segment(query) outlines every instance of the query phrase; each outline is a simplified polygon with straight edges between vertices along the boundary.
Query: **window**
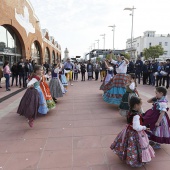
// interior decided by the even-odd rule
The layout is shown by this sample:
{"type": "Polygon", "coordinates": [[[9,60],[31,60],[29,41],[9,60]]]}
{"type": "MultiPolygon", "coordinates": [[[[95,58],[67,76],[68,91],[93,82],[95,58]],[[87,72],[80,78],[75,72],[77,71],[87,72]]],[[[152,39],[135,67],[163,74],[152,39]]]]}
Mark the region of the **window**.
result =
{"type": "Polygon", "coordinates": [[[149,43],[149,47],[151,47],[151,43],[149,43]]]}
{"type": "Polygon", "coordinates": [[[40,49],[37,41],[34,41],[31,46],[31,57],[34,61],[35,60],[36,63],[39,64],[40,64],[40,49]]]}
{"type": "Polygon", "coordinates": [[[137,47],[139,47],[139,43],[137,43],[137,47]]]}
{"type": "Polygon", "coordinates": [[[168,51],[164,51],[164,55],[167,55],[168,53],[168,51]]]}
{"type": "Polygon", "coordinates": [[[46,46],[45,51],[45,60],[49,65],[50,63],[50,53],[48,48],[46,46]]]}
{"type": "Polygon", "coordinates": [[[162,42],[159,42],[159,45],[162,46],[162,42]]]}
{"type": "Polygon", "coordinates": [[[165,42],[165,46],[168,46],[168,42],[165,42]]]}

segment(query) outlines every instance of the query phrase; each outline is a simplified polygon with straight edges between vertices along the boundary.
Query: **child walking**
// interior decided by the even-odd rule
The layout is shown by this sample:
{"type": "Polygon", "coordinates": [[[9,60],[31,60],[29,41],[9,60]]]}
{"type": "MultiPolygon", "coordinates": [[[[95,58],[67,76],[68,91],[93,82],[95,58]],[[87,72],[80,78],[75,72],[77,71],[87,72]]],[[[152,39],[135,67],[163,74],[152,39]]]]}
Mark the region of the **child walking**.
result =
{"type": "Polygon", "coordinates": [[[28,119],[28,123],[30,127],[33,127],[33,122],[37,115],[39,113],[44,115],[47,114],[48,111],[47,104],[42,91],[40,87],[41,75],[42,77],[43,71],[43,67],[39,65],[36,65],[34,68],[34,73],[31,75],[30,80],[27,85],[28,88],[25,93],[21,100],[18,108],[17,113],[24,116],[28,119]]]}
{"type": "Polygon", "coordinates": [[[132,96],[139,96],[137,91],[136,88],[137,87],[135,74],[134,73],[130,73],[128,76],[128,83],[126,87],[126,93],[123,95],[121,103],[120,102],[119,109],[120,109],[119,112],[121,116],[125,116],[126,117],[129,110],[129,101],[132,96]]]}
{"type": "Polygon", "coordinates": [[[167,92],[167,90],[163,87],[157,87],[155,92],[156,96],[152,98],[147,101],[149,103],[153,103],[153,107],[147,111],[146,112],[143,117],[144,121],[144,124],[150,128],[150,131],[146,133],[150,134],[149,135],[149,139],[154,142],[150,142],[154,145],[153,146],[154,149],[158,149],[161,148],[160,144],[170,144],[170,121],[169,117],[167,113],[168,109],[168,105],[167,107],[168,102],[166,98],[167,92]]]}
{"type": "Polygon", "coordinates": [[[151,161],[152,157],[154,157],[154,151],[150,145],[149,144],[149,140],[146,133],[145,132],[146,128],[147,127],[142,125],[142,118],[140,113],[142,102],[140,98],[133,96],[130,100],[129,102],[130,108],[127,118],[128,123],[126,127],[120,132],[113,143],[112,143],[110,148],[116,153],[121,160],[127,162],[125,163],[129,165],[132,167],[140,167],[144,164],[151,161]]]}
{"type": "Polygon", "coordinates": [[[52,78],[49,83],[50,93],[51,91],[51,96],[52,96],[54,101],[57,103],[57,98],[62,97],[63,97],[64,86],[63,88],[61,88],[61,84],[59,78],[59,73],[60,69],[58,64],[54,64],[54,68],[52,72],[52,78]]]}

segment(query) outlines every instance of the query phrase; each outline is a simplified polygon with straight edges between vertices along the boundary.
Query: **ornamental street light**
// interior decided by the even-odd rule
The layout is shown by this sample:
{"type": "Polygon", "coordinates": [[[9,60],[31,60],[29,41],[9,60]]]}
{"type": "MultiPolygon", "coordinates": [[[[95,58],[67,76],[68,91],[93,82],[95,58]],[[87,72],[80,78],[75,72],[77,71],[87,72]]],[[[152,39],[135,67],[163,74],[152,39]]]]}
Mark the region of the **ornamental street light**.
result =
{"type": "Polygon", "coordinates": [[[133,8],[126,8],[123,10],[128,10],[132,12],[130,15],[132,16],[132,21],[131,34],[131,60],[132,58],[132,48],[133,34],[133,19],[134,13],[134,9],[137,9],[133,7],[135,6],[131,7],[133,8]]]}
{"type": "Polygon", "coordinates": [[[113,55],[114,53],[114,37],[115,27],[117,26],[113,25],[114,26],[107,26],[113,28],[112,30],[113,32],[113,55]]]}
{"type": "Polygon", "coordinates": [[[100,36],[102,36],[104,41],[104,50],[105,48],[105,34],[101,34],[100,36]]]}

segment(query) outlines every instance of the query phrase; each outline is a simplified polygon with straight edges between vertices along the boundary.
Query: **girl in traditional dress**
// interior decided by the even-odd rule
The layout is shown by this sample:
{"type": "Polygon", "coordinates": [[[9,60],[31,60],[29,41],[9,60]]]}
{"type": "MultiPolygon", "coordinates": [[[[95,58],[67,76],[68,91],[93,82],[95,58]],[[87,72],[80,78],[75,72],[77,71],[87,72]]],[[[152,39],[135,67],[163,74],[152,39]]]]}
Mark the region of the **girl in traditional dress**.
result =
{"type": "Polygon", "coordinates": [[[146,128],[147,127],[142,125],[142,118],[140,114],[140,113],[142,102],[140,98],[133,96],[130,100],[130,108],[127,119],[128,120],[128,124],[118,135],[113,143],[112,143],[110,148],[114,151],[115,155],[116,153],[120,159],[125,162],[132,167],[140,167],[145,163],[150,162],[152,157],[154,157],[154,153],[153,149],[149,144],[149,140],[147,135],[145,132],[146,128]]]}
{"type": "Polygon", "coordinates": [[[157,87],[155,92],[156,94],[156,96],[155,97],[148,100],[149,103],[153,103],[153,107],[147,111],[146,112],[144,116],[143,115],[144,123],[145,125],[150,127],[150,131],[148,133],[149,135],[149,139],[154,142],[150,142],[154,145],[153,146],[154,149],[157,149],[161,148],[160,144],[170,144],[170,121],[169,117],[167,113],[168,109],[168,105],[167,107],[168,102],[166,98],[167,92],[167,90],[163,87],[157,87]]]}
{"type": "Polygon", "coordinates": [[[38,65],[37,64],[34,68],[34,73],[31,75],[30,80],[27,85],[28,88],[25,93],[21,100],[18,108],[17,113],[26,117],[27,119],[28,117],[28,123],[30,127],[33,127],[33,122],[37,115],[37,113],[43,114],[43,115],[47,114],[48,110],[47,104],[42,91],[40,87],[41,75],[42,77],[43,71],[43,67],[38,65]]]}
{"type": "Polygon", "coordinates": [[[60,82],[59,77],[59,73],[60,69],[58,65],[56,64],[54,64],[54,69],[52,71],[52,78],[49,83],[50,91],[53,98],[55,102],[57,102],[57,98],[62,97],[63,97],[63,93],[60,82]]]}
{"type": "Polygon", "coordinates": [[[105,62],[105,66],[107,70],[107,74],[106,77],[105,77],[103,82],[101,86],[100,85],[100,90],[103,90],[105,85],[112,79],[114,75],[113,71],[113,67],[106,61],[103,62],[105,62]]]}
{"type": "Polygon", "coordinates": [[[112,63],[116,65],[116,70],[117,74],[105,85],[103,89],[105,93],[104,92],[103,99],[104,101],[110,104],[120,105],[121,100],[123,95],[125,94],[126,90],[127,78],[126,74],[127,70],[127,66],[129,62],[128,60],[123,57],[125,56],[117,56],[117,60],[119,61],[111,60],[111,64],[112,63]]]}
{"type": "MultiPolygon", "coordinates": [[[[46,78],[43,74],[42,76],[42,80],[41,78],[40,86],[46,100],[47,104],[47,106],[49,110],[55,108],[55,104],[56,105],[51,95],[49,87],[47,83],[46,82],[46,78]]],[[[44,72],[45,74],[45,71],[44,72]]]]}
{"type": "Polygon", "coordinates": [[[63,70],[61,76],[61,81],[64,87],[66,92],[68,91],[66,90],[68,85],[67,79],[65,75],[67,71],[64,69],[63,70]]]}
{"type": "Polygon", "coordinates": [[[132,96],[139,96],[136,89],[137,83],[136,85],[136,81],[135,74],[134,73],[130,73],[128,76],[128,83],[126,87],[126,93],[123,95],[121,103],[119,106],[119,110],[120,108],[119,112],[121,116],[125,116],[126,117],[129,110],[129,101],[132,96]]]}

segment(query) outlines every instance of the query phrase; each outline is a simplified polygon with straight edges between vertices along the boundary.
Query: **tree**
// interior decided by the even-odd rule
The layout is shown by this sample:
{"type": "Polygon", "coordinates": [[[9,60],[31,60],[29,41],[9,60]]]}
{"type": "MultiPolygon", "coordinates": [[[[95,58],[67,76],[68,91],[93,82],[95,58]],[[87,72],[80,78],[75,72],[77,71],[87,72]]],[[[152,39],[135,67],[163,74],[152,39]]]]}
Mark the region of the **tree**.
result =
{"type": "Polygon", "coordinates": [[[100,59],[102,58],[98,57],[97,56],[96,61],[100,62],[102,60],[100,59]]]}
{"type": "Polygon", "coordinates": [[[152,46],[148,48],[146,48],[143,50],[143,54],[146,60],[150,58],[154,59],[159,57],[159,56],[164,54],[164,48],[163,50],[162,46],[158,45],[154,46],[152,46]]]}

